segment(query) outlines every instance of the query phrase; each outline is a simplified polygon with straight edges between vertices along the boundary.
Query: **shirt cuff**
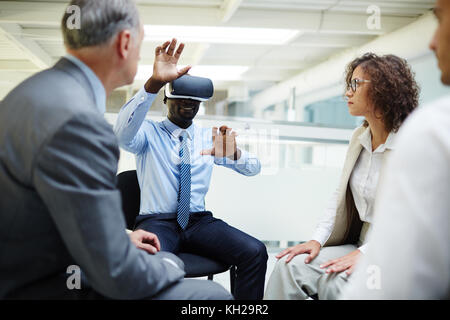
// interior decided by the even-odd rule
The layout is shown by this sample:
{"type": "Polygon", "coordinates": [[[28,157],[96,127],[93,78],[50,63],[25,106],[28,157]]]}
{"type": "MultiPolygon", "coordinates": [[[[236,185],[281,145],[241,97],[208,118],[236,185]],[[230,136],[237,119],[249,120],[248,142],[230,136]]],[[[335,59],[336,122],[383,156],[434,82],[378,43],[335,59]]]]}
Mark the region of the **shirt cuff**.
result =
{"type": "Polygon", "coordinates": [[[329,237],[329,234],[324,232],[320,230],[317,230],[313,235],[311,239],[312,240],[314,240],[320,243],[322,247],[325,244],[329,237]]]}
{"type": "Polygon", "coordinates": [[[239,159],[235,160],[226,157],[220,158],[216,158],[215,160],[216,164],[226,164],[230,165],[241,164],[246,164],[248,160],[249,156],[248,152],[244,150],[237,148],[241,151],[241,155],[239,159]]]}
{"type": "Polygon", "coordinates": [[[140,104],[151,98],[154,98],[157,94],[150,93],[146,91],[144,87],[143,87],[136,93],[135,98],[138,102],[140,104]]]}
{"type": "Polygon", "coordinates": [[[358,251],[359,249],[361,253],[366,254],[368,247],[368,243],[367,243],[363,245],[358,248],[358,251]]]}

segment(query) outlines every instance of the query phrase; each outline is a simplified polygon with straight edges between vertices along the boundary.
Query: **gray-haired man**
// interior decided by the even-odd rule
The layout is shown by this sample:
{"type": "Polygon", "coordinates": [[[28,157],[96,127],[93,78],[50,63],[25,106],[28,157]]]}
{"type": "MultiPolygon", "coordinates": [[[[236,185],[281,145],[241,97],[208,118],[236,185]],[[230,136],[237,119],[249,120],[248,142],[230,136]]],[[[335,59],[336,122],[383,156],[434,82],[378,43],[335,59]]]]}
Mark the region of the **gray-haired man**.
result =
{"type": "MultiPolygon", "coordinates": [[[[103,297],[126,299],[228,299],[232,297],[221,286],[209,281],[183,279],[184,274],[182,262],[172,254],[159,252],[159,242],[155,235],[142,231],[126,234],[119,193],[115,186],[117,163],[119,152],[116,139],[111,127],[103,118],[106,96],[118,87],[132,82],[136,72],[143,32],[136,7],[131,0],[77,0],[70,3],[80,8],[81,18],[80,28],[73,28],[68,21],[72,16],[66,12],[61,23],[68,55],[57,62],[55,66],[26,80],[7,95],[0,107],[0,287],[0,298],[80,298],[103,297]],[[72,265],[80,266],[93,290],[69,290],[65,277],[67,269],[74,270],[72,265]]],[[[186,73],[189,68],[179,71],[175,68],[184,45],[175,50],[175,40],[158,48],[160,58],[156,59],[151,88],[155,90],[186,73]]]]}

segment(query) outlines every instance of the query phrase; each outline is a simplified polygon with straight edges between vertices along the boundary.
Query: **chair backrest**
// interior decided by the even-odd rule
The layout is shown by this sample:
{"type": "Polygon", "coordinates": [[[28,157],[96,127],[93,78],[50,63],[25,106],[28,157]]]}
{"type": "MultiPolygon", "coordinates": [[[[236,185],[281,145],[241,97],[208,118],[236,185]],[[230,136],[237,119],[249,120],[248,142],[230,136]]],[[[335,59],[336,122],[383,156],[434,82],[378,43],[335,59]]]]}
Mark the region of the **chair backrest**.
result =
{"type": "Polygon", "coordinates": [[[133,230],[136,218],[139,214],[140,208],[140,189],[138,181],[137,176],[136,170],[131,170],[122,172],[118,175],[117,186],[120,191],[122,199],[122,207],[125,217],[127,229],[133,230]]]}

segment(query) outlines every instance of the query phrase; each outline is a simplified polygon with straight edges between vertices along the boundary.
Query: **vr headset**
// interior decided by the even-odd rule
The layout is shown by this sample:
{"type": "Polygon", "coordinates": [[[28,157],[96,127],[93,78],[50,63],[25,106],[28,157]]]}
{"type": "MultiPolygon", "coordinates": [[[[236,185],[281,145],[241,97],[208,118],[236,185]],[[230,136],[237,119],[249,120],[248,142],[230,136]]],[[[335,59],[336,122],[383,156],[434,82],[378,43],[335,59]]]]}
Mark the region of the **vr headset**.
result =
{"type": "Polygon", "coordinates": [[[214,90],[213,84],[211,80],[207,78],[199,77],[188,75],[183,75],[183,76],[169,83],[165,87],[165,94],[167,98],[176,99],[190,99],[202,102],[209,100],[213,96],[214,90]]]}

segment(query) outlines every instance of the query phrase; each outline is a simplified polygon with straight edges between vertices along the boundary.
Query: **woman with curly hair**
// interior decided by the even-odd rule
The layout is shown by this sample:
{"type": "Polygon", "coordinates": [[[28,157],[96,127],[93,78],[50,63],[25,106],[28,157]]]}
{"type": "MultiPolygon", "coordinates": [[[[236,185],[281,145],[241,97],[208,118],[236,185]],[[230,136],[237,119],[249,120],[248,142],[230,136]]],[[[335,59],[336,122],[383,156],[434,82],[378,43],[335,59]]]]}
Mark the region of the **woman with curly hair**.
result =
{"type": "Polygon", "coordinates": [[[264,299],[305,299],[317,297],[321,299],[335,299],[354,270],[358,260],[368,247],[365,238],[373,219],[374,203],[378,182],[384,159],[394,148],[394,142],[396,133],[405,119],[418,105],[419,90],[410,67],[405,60],[393,55],[380,56],[368,53],[350,63],[347,68],[345,77],[347,87],[346,94],[350,115],[365,117],[364,123],[354,131],[349,145],[339,186],[333,195],[323,218],[319,223],[310,241],[288,248],[277,255],[278,260],[268,282],[264,299]]]}

